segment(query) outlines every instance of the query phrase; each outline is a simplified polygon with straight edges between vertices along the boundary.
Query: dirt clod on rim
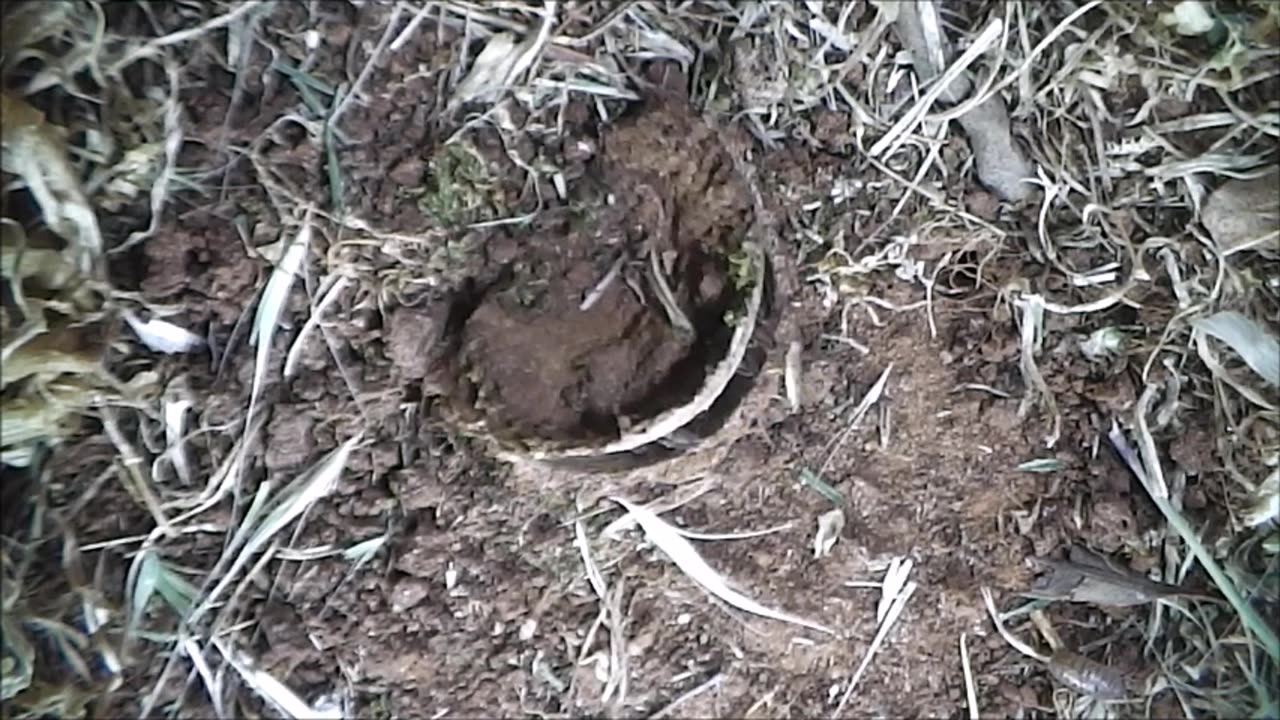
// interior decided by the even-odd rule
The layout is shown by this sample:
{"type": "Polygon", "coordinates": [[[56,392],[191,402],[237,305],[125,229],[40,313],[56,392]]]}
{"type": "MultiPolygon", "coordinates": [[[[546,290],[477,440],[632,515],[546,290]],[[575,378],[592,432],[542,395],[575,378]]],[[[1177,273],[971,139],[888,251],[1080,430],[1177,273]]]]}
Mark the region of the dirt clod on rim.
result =
{"type": "MultiPolygon", "coordinates": [[[[750,220],[750,196],[712,128],[680,106],[667,103],[620,122],[601,138],[600,148],[562,207],[543,212],[530,228],[496,228],[484,239],[485,261],[477,276],[465,278],[453,298],[441,370],[433,379],[450,398],[452,409],[464,422],[481,424],[493,437],[515,442],[576,443],[613,439],[631,423],[648,418],[692,397],[700,387],[708,366],[723,358],[731,331],[725,320],[739,304],[733,262],[750,220]],[[678,311],[672,312],[662,298],[664,280],[678,311]]],[[[415,372],[416,354],[395,359],[409,375],[415,372]]]]}

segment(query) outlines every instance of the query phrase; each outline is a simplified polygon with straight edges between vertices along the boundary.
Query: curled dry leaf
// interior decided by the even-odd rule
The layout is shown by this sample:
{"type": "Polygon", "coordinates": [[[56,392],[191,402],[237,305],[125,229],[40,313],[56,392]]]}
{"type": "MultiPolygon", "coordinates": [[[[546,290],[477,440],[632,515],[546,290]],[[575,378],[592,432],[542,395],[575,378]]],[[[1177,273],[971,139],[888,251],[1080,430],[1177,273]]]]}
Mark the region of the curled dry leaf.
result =
{"type": "Polygon", "coordinates": [[[92,337],[80,329],[65,325],[41,334],[20,345],[6,356],[0,370],[0,383],[6,386],[28,377],[50,380],[64,374],[97,377],[105,372],[102,362],[103,347],[98,338],[92,337]]]}
{"type": "Polygon", "coordinates": [[[501,32],[492,36],[476,58],[470,72],[457,86],[451,104],[458,106],[474,100],[483,99],[501,91],[506,85],[517,58],[515,37],[511,33],[501,32]]]}
{"type": "Polygon", "coordinates": [[[814,542],[814,548],[815,558],[821,558],[829,554],[834,545],[838,540],[845,525],[846,519],[842,509],[836,508],[825,513],[819,517],[817,531],[814,542]]]}
{"type": "Polygon", "coordinates": [[[123,317],[143,343],[151,350],[167,354],[176,354],[204,348],[205,340],[184,328],[169,322],[155,318],[143,321],[131,312],[126,312],[123,317]]]}
{"type": "Polygon", "coordinates": [[[1264,327],[1239,312],[1224,311],[1193,322],[1195,329],[1218,339],[1230,346],[1258,376],[1273,386],[1280,386],[1280,341],[1264,327]]]}
{"type": "Polygon", "coordinates": [[[1198,0],[1183,0],[1176,4],[1170,12],[1162,13],[1160,17],[1161,23],[1167,26],[1172,26],[1179,34],[1189,36],[1203,35],[1213,30],[1217,23],[1204,4],[1198,0]]]}
{"type": "Polygon", "coordinates": [[[1119,354],[1123,350],[1127,340],[1126,336],[1123,331],[1115,327],[1108,326],[1097,330],[1090,334],[1088,338],[1081,343],[1080,348],[1085,357],[1094,360],[1119,354]]]}
{"type": "Polygon", "coordinates": [[[77,269],[84,275],[91,275],[102,252],[102,240],[96,216],[81,187],[78,175],[70,161],[61,129],[47,122],[43,114],[21,99],[6,93],[0,93],[0,115],[4,120],[0,142],[0,164],[4,171],[20,176],[39,207],[46,225],[75,248],[77,269]]]}
{"type": "Polygon", "coordinates": [[[1180,590],[1175,586],[1155,582],[1124,568],[1120,568],[1106,558],[1082,547],[1072,547],[1068,561],[1045,559],[1037,561],[1048,567],[1049,571],[1037,578],[1032,587],[1024,596],[1038,599],[1087,603],[1105,606],[1122,607],[1146,604],[1168,596],[1179,594],[1180,590]]]}
{"type": "MultiPolygon", "coordinates": [[[[74,381],[66,381],[52,384],[44,389],[44,395],[19,396],[5,400],[0,406],[0,416],[4,417],[0,425],[0,446],[9,452],[13,446],[41,439],[62,437],[71,431],[77,412],[89,406],[93,398],[92,389],[74,381]]],[[[14,464],[9,457],[5,459],[7,463],[14,464]]]]}
{"type": "Polygon", "coordinates": [[[1256,527],[1272,522],[1280,521],[1280,469],[1275,469],[1269,475],[1253,492],[1251,502],[1242,519],[1245,526],[1256,527]]]}
{"type": "Polygon", "coordinates": [[[1251,249],[1270,254],[1280,254],[1280,209],[1276,202],[1276,189],[1280,181],[1280,176],[1271,173],[1260,177],[1248,180],[1230,179],[1214,190],[1205,202],[1202,212],[1202,222],[1220,251],[1225,255],[1251,249]]]}
{"type": "Polygon", "coordinates": [[[50,249],[26,247],[27,238],[23,237],[21,227],[11,221],[5,220],[3,247],[0,247],[0,267],[5,278],[22,281],[32,280],[41,287],[50,290],[59,290],[74,283],[79,275],[76,269],[63,253],[50,249]]]}

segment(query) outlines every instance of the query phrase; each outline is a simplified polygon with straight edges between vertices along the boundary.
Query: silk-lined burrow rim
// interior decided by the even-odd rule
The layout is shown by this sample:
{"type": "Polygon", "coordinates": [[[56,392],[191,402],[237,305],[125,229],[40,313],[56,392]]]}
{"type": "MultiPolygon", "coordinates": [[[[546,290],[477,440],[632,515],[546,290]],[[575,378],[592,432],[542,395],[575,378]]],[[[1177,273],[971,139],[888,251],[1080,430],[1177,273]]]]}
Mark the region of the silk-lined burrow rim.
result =
{"type": "MultiPolygon", "coordinates": [[[[526,226],[498,225],[471,234],[468,273],[452,282],[448,297],[422,313],[437,329],[424,387],[437,396],[440,413],[451,425],[496,441],[503,450],[536,460],[555,461],[637,454],[658,446],[670,457],[711,434],[743,394],[744,377],[755,373],[761,314],[767,315],[771,266],[757,230],[753,196],[714,128],[682,107],[657,103],[600,130],[599,137],[571,149],[589,155],[570,182],[561,206],[545,208],[526,226]]],[[[402,365],[421,358],[399,358],[402,365]]]]}

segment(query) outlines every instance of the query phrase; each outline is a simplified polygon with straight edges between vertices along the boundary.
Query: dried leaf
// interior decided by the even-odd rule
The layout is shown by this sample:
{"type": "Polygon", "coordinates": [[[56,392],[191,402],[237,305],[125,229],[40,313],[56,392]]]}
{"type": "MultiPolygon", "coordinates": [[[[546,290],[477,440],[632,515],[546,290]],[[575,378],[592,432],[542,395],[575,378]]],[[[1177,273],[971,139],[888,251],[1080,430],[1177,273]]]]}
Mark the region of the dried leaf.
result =
{"type": "Polygon", "coordinates": [[[1272,386],[1280,386],[1280,341],[1263,327],[1241,313],[1233,311],[1223,311],[1206,318],[1197,320],[1193,324],[1196,329],[1216,338],[1227,344],[1264,380],[1272,386]]]}
{"type": "Polygon", "coordinates": [[[19,243],[25,244],[26,238],[22,236],[22,230],[11,222],[5,221],[5,245],[0,251],[0,264],[5,278],[11,281],[35,280],[41,287],[51,290],[58,290],[71,284],[79,275],[77,270],[64,253],[50,249],[15,246],[19,243]]]}
{"type": "Polygon", "coordinates": [[[1037,578],[1032,587],[1024,596],[1039,599],[1088,603],[1105,606],[1124,607],[1146,604],[1171,595],[1180,594],[1180,589],[1175,586],[1155,582],[1124,568],[1118,567],[1106,558],[1079,546],[1071,548],[1070,560],[1042,559],[1037,561],[1049,568],[1049,572],[1037,578]]]}
{"type": "Polygon", "coordinates": [[[1203,35],[1213,30],[1217,23],[1204,4],[1198,0],[1184,0],[1176,4],[1172,11],[1161,14],[1160,19],[1164,25],[1173,27],[1180,35],[1191,36],[1203,35]]]}
{"type": "Polygon", "coordinates": [[[1280,519],[1280,469],[1275,469],[1268,476],[1253,492],[1251,502],[1242,520],[1245,525],[1251,527],[1257,527],[1280,519]]]}
{"type": "Polygon", "coordinates": [[[4,400],[0,408],[0,416],[4,417],[0,425],[0,445],[6,448],[35,440],[56,438],[64,435],[70,428],[64,425],[80,410],[90,405],[92,398],[91,390],[74,383],[60,383],[46,389],[43,396],[30,397],[20,396],[4,400]]]}
{"type": "Polygon", "coordinates": [[[814,542],[814,548],[815,558],[821,558],[829,554],[834,545],[839,539],[845,525],[846,519],[842,509],[836,508],[825,513],[819,517],[817,531],[814,542]]]}
{"type": "Polygon", "coordinates": [[[4,171],[20,176],[41,210],[45,224],[75,248],[76,266],[83,275],[91,275],[102,252],[103,244],[96,216],[81,187],[78,174],[68,158],[63,130],[47,122],[43,114],[21,99],[6,93],[0,93],[0,115],[4,120],[0,142],[0,164],[4,171]]]}
{"type": "Polygon", "coordinates": [[[456,88],[452,103],[458,105],[487,96],[501,90],[505,85],[510,69],[514,66],[516,41],[510,33],[502,32],[492,36],[476,58],[469,73],[456,88]]]}
{"type": "Polygon", "coordinates": [[[1095,360],[1103,357],[1117,355],[1123,348],[1127,338],[1122,331],[1114,327],[1104,327],[1093,332],[1086,340],[1081,343],[1080,349],[1087,358],[1095,360]]]}
{"type": "Polygon", "coordinates": [[[6,356],[0,367],[0,384],[7,386],[19,380],[33,376],[45,379],[51,379],[64,374],[95,377],[104,372],[100,339],[80,329],[64,327],[44,333],[19,346],[6,356]]]}
{"type": "Polygon", "coordinates": [[[1277,186],[1280,182],[1280,178],[1274,173],[1248,180],[1232,179],[1215,189],[1205,202],[1202,212],[1202,221],[1220,251],[1226,256],[1244,250],[1254,249],[1275,254],[1280,252],[1280,211],[1276,205],[1277,186]]]}
{"type": "Polygon", "coordinates": [[[1016,469],[1023,472],[1036,473],[1050,473],[1058,471],[1061,467],[1061,462],[1055,458],[1039,458],[1019,464],[1016,469]]]}

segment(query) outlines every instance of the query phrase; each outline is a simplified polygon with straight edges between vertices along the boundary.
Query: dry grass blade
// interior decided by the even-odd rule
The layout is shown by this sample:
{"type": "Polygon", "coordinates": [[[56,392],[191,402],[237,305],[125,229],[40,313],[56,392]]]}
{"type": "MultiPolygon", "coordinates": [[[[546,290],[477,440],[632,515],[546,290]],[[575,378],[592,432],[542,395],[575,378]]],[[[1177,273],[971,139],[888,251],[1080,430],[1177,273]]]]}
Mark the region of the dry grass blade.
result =
{"type": "Polygon", "coordinates": [[[253,417],[253,412],[265,378],[272,341],[293,283],[301,269],[311,242],[312,228],[311,213],[309,209],[298,233],[287,245],[280,261],[273,270],[259,303],[250,336],[250,344],[256,347],[255,364],[250,399],[249,417],[253,417]]]}
{"type": "Polygon", "coordinates": [[[852,432],[858,427],[861,420],[871,408],[882,396],[893,367],[891,362],[882,372],[876,381],[863,397],[853,412],[847,428],[831,443],[831,448],[828,452],[827,456],[817,474],[817,478],[821,479],[829,468],[836,455],[852,432]]]}
{"type": "Polygon", "coordinates": [[[1038,400],[1044,403],[1046,412],[1051,416],[1051,430],[1045,438],[1045,447],[1052,448],[1061,436],[1061,416],[1058,410],[1056,401],[1037,366],[1035,355],[1041,344],[1043,330],[1045,305],[1040,295],[1028,294],[1015,301],[1022,309],[1020,328],[1020,368],[1025,385],[1029,389],[1018,409],[1022,415],[1038,400]]]}
{"type": "Polygon", "coordinates": [[[1196,330],[1217,338],[1229,346],[1268,384],[1280,388],[1280,339],[1243,314],[1233,311],[1221,311],[1209,317],[1197,320],[1192,324],[1196,330]]]}
{"type": "MultiPolygon", "coordinates": [[[[248,537],[232,564],[215,587],[202,600],[191,616],[190,622],[194,623],[212,607],[238,577],[241,571],[257,553],[265,547],[268,541],[320,499],[331,493],[341,476],[349,456],[361,438],[357,436],[348,440],[319,461],[268,501],[269,483],[264,483],[248,513],[238,535],[248,537]],[[260,522],[250,522],[259,515],[265,515],[260,522]]],[[[239,544],[233,540],[231,548],[239,544]]]]}
{"type": "Polygon", "coordinates": [[[288,350],[283,372],[284,377],[289,378],[294,376],[306,342],[314,330],[319,327],[327,310],[342,294],[348,286],[348,278],[340,276],[335,279],[323,293],[320,301],[315,307],[310,314],[288,350]]]}
{"type": "Polygon", "coordinates": [[[608,594],[608,588],[599,569],[592,556],[589,543],[582,522],[578,521],[574,523],[575,537],[575,542],[581,554],[588,579],[597,596],[603,603],[606,599],[608,594]]]}
{"type": "MultiPolygon", "coordinates": [[[[716,488],[721,484],[721,478],[716,475],[711,475],[688,484],[678,487],[670,497],[656,500],[642,506],[653,513],[659,515],[678,508],[689,503],[716,488]]],[[[630,529],[636,525],[636,519],[632,514],[628,513],[609,523],[601,533],[604,537],[612,539],[619,539],[622,533],[630,529]]]]}
{"type": "Polygon", "coordinates": [[[779,525],[759,530],[753,530],[736,532],[712,533],[691,531],[673,526],[676,532],[687,539],[703,541],[720,541],[749,539],[761,537],[785,531],[792,527],[792,523],[788,522],[779,525]]]}
{"type": "Polygon", "coordinates": [[[714,595],[727,603],[744,611],[764,617],[808,628],[831,635],[835,634],[833,630],[811,620],[767,607],[731,588],[725,580],[709,566],[692,545],[673,527],[647,509],[613,496],[613,501],[621,505],[630,513],[645,532],[647,538],[663,551],[684,573],[714,595]]]}
{"type": "Polygon", "coordinates": [[[648,275],[654,287],[658,298],[670,322],[679,335],[691,338],[695,333],[692,323],[680,307],[660,265],[659,254],[651,241],[649,251],[648,275]]]}
{"type": "MultiPolygon", "coordinates": [[[[1033,176],[1031,166],[1014,143],[1007,111],[1000,97],[991,97],[986,102],[973,106],[958,117],[973,150],[975,167],[979,179],[1003,199],[1018,202],[1028,196],[1030,188],[1026,181],[1033,176]]],[[[925,83],[936,79],[951,52],[942,30],[935,1],[904,4],[899,11],[896,23],[899,35],[911,55],[917,73],[925,83]]],[[[971,91],[972,85],[966,75],[959,75],[950,87],[943,88],[940,96],[945,102],[956,103],[971,91]]]]}
{"type": "Polygon", "coordinates": [[[855,671],[832,716],[833,720],[837,719],[853,695],[858,683],[904,609],[910,598],[917,588],[917,583],[907,580],[911,567],[910,559],[904,563],[896,557],[886,574],[883,584],[883,591],[877,610],[878,626],[877,631],[861,662],[855,671]]]}
{"type": "Polygon", "coordinates": [[[964,678],[968,713],[970,720],[978,720],[980,716],[977,698],[976,685],[974,681],[967,644],[967,637],[966,633],[961,633],[959,641],[959,650],[964,678]]]}
{"type": "Polygon", "coordinates": [[[136,555],[126,583],[131,588],[129,619],[126,628],[126,637],[132,637],[137,633],[152,597],[158,594],[184,619],[191,610],[199,592],[194,586],[172,570],[157,555],[155,550],[145,547],[136,555]]]}
{"type": "Polygon", "coordinates": [[[746,313],[735,325],[726,355],[708,375],[702,387],[690,402],[676,407],[640,424],[625,433],[619,439],[600,447],[584,447],[561,450],[539,450],[529,454],[533,459],[540,460],[613,454],[630,451],[669,436],[682,428],[713,405],[723,393],[741,366],[752,338],[763,298],[766,268],[764,254],[760,246],[750,243],[745,249],[750,260],[749,271],[753,279],[751,294],[746,304],[746,313]]]}
{"type": "Polygon", "coordinates": [[[1003,22],[998,18],[992,20],[974,40],[970,46],[941,76],[937,81],[868,151],[870,157],[879,158],[883,155],[892,155],[923,120],[930,107],[942,94],[950,89],[954,81],[958,78],[984,53],[994,46],[1004,29],[1003,22]]]}
{"type": "Polygon", "coordinates": [[[321,712],[314,708],[283,683],[269,673],[255,667],[255,663],[248,655],[232,647],[221,638],[216,638],[213,642],[223,656],[254,691],[288,717],[297,719],[338,720],[343,717],[341,712],[321,712]]]}
{"type": "MultiPolygon", "coordinates": [[[[1240,593],[1235,583],[1224,571],[1200,538],[1199,534],[1169,500],[1167,488],[1164,488],[1158,458],[1146,457],[1153,462],[1153,466],[1144,467],[1128,443],[1118,425],[1114,422],[1108,438],[1173,528],[1187,545],[1223,595],[1239,616],[1242,623],[1260,642],[1264,651],[1276,662],[1280,662],[1280,640],[1272,628],[1240,593]]],[[[1145,414],[1148,404],[1140,401],[1135,411],[1141,419],[1145,414]]],[[[1143,446],[1153,445],[1148,432],[1144,432],[1143,446]]]]}
{"type": "Polygon", "coordinates": [[[543,9],[544,21],[537,32],[518,44],[512,34],[505,32],[494,34],[476,58],[471,71],[456,88],[450,102],[450,110],[454,109],[468,102],[493,100],[506,90],[520,75],[531,66],[549,38],[554,21],[557,3],[551,2],[543,9]]]}
{"type": "Polygon", "coordinates": [[[718,673],[706,681],[679,696],[666,706],[649,716],[649,720],[660,720],[669,716],[678,708],[694,698],[720,685],[724,678],[723,674],[718,673]]]}
{"type": "Polygon", "coordinates": [[[983,587],[981,591],[983,601],[989,616],[1001,637],[1012,647],[1023,655],[1037,660],[1043,663],[1048,663],[1050,658],[1038,652],[1010,632],[1005,626],[1000,613],[996,608],[992,594],[989,588],[983,587]]]}

